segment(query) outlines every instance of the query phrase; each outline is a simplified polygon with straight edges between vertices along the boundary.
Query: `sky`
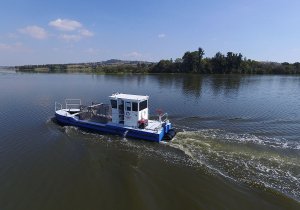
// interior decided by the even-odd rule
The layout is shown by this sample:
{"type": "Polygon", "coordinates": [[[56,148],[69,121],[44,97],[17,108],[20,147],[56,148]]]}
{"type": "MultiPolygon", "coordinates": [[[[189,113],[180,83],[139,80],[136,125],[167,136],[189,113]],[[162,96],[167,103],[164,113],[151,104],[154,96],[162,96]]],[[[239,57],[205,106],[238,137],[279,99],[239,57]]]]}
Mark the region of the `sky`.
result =
{"type": "Polygon", "coordinates": [[[182,57],[186,51],[194,51],[201,47],[205,50],[205,57],[212,57],[218,52],[225,54],[229,52],[241,53],[244,57],[260,61],[289,62],[300,62],[300,0],[178,0],[59,0],[1,0],[0,7],[0,66],[64,63],[94,62],[112,59],[149,61],[158,61],[162,59],[174,59],[182,57]]]}

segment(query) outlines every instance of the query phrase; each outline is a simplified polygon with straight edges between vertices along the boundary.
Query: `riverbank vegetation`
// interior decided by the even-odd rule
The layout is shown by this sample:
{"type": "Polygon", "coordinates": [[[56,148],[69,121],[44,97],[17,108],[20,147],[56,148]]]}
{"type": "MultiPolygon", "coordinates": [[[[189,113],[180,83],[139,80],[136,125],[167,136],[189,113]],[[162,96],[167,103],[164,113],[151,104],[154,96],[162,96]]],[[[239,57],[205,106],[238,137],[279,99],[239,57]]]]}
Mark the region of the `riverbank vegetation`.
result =
{"type": "Polygon", "coordinates": [[[212,58],[204,57],[205,53],[202,48],[198,48],[198,50],[190,52],[186,52],[181,58],[166,60],[162,60],[157,63],[136,61],[131,61],[111,60],[103,62],[74,64],[58,64],[38,65],[16,66],[17,71],[26,72],[73,72],[96,73],[184,73],[207,74],[300,74],[300,62],[293,63],[283,62],[285,63],[269,62],[264,62],[248,59],[240,53],[227,52],[227,54],[222,54],[221,52],[217,52],[212,58]]]}
{"type": "Polygon", "coordinates": [[[129,61],[124,61],[118,60],[112,59],[114,60],[110,60],[102,62],[89,63],[67,64],[56,64],[34,65],[15,66],[16,71],[25,72],[53,73],[76,73],[74,72],[83,73],[97,73],[99,74],[104,73],[108,74],[125,73],[147,73],[151,72],[151,68],[156,64],[151,62],[129,61]]]}

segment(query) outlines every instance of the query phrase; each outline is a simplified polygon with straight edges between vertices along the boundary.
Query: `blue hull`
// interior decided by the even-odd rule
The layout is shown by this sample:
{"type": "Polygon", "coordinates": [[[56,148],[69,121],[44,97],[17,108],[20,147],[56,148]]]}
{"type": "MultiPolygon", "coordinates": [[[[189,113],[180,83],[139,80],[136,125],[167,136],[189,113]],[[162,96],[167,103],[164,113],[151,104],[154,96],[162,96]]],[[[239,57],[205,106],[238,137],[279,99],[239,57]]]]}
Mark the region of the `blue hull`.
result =
{"type": "Polygon", "coordinates": [[[153,133],[140,129],[142,130],[133,129],[126,127],[115,126],[110,124],[106,124],[91,122],[83,120],[75,120],[74,118],[60,115],[59,114],[55,114],[57,121],[61,123],[61,124],[74,126],[100,132],[106,133],[123,136],[134,138],[147,140],[150,141],[159,142],[164,139],[165,132],[166,134],[170,128],[171,130],[171,124],[170,124],[162,129],[161,132],[157,133],[153,133]]]}

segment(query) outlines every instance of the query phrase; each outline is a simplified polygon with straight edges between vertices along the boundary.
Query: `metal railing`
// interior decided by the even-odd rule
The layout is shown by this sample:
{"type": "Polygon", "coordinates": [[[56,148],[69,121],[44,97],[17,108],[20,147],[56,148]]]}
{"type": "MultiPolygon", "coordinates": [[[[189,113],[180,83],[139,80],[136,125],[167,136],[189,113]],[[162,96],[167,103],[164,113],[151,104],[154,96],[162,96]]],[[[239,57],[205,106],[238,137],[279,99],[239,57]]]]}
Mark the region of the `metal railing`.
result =
{"type": "MultiPolygon", "coordinates": [[[[82,105],[81,104],[81,99],[66,99],[65,102],[65,109],[70,109],[68,110],[75,109],[80,109],[82,105]]],[[[63,109],[63,105],[61,103],[55,102],[55,111],[63,109]]]]}
{"type": "Polygon", "coordinates": [[[168,121],[168,114],[166,113],[162,114],[159,115],[159,120],[160,122],[164,122],[168,121]]]}
{"type": "Polygon", "coordinates": [[[65,99],[66,110],[67,109],[80,109],[81,104],[82,106],[81,102],[81,99],[65,99]]]}

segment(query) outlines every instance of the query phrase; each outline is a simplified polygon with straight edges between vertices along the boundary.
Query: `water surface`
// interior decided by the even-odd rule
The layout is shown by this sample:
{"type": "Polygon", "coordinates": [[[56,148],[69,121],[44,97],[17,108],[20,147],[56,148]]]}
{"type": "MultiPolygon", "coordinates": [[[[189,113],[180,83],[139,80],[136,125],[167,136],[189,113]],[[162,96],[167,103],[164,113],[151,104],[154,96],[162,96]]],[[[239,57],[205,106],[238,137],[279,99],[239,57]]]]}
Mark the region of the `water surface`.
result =
{"type": "Polygon", "coordinates": [[[0,209],[165,209],[299,209],[300,191],[300,76],[240,76],[236,75],[216,76],[184,75],[97,75],[75,74],[25,74],[0,71],[0,209]],[[138,94],[146,94],[150,96],[150,110],[153,118],[157,107],[167,112],[171,121],[179,132],[173,142],[160,144],[95,133],[68,126],[62,127],[53,122],[55,100],[62,102],[66,98],[81,98],[83,102],[108,102],[107,96],[114,92],[138,94]]]}

